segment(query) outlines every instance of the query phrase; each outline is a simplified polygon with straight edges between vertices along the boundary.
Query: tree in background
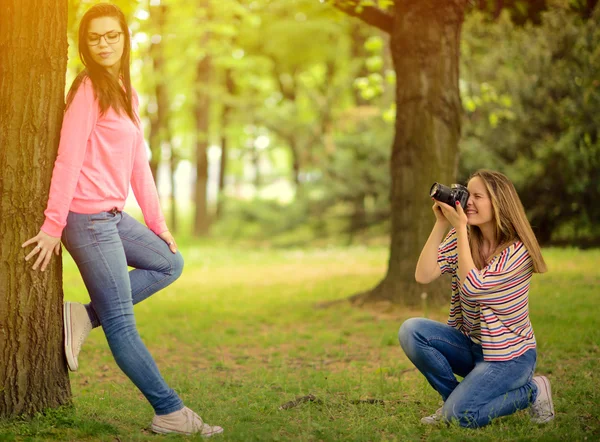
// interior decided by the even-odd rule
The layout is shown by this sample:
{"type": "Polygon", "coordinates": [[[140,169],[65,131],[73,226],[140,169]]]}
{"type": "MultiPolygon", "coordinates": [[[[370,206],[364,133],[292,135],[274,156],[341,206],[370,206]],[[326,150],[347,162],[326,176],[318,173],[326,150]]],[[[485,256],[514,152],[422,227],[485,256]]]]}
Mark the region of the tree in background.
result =
{"type": "Polygon", "coordinates": [[[195,153],[196,157],[195,198],[195,213],[193,234],[198,235],[207,235],[210,225],[210,217],[208,209],[207,193],[208,175],[208,155],[211,99],[209,91],[213,68],[212,63],[212,55],[209,50],[211,35],[209,24],[211,17],[211,2],[207,0],[200,0],[197,8],[203,30],[200,45],[202,53],[196,61],[196,83],[194,88],[195,104],[194,112],[196,124],[195,153]]]}
{"type": "Polygon", "coordinates": [[[0,15],[0,172],[0,312],[0,417],[31,415],[46,408],[59,406],[69,402],[71,393],[62,340],[62,260],[53,259],[44,273],[32,271],[31,264],[24,261],[25,254],[20,245],[36,233],[43,221],[52,172],[57,150],[64,106],[65,76],[67,60],[67,1],[59,2],[50,7],[45,1],[35,0],[26,2],[7,0],[0,15]]]}
{"type": "Polygon", "coordinates": [[[169,9],[165,2],[158,4],[149,4],[149,28],[150,34],[148,55],[151,60],[152,72],[151,79],[154,83],[152,98],[147,107],[150,123],[149,143],[151,154],[150,165],[155,181],[158,182],[157,175],[158,168],[163,158],[162,151],[164,147],[168,147],[170,186],[171,190],[170,205],[170,217],[169,226],[172,231],[178,231],[177,205],[176,200],[175,171],[179,160],[177,152],[173,145],[172,134],[170,127],[170,105],[169,78],[167,73],[166,60],[165,40],[168,38],[166,25],[169,9]]]}
{"type": "MultiPolygon", "coordinates": [[[[430,199],[427,194],[432,183],[437,181],[449,184],[455,179],[458,161],[458,145],[461,129],[461,105],[458,82],[459,78],[459,47],[466,0],[455,0],[442,2],[431,0],[379,1],[384,8],[363,5],[356,1],[333,1],[334,6],[390,34],[392,55],[396,77],[396,113],[395,136],[392,148],[390,169],[391,179],[391,243],[387,275],[373,290],[355,295],[353,299],[358,302],[385,300],[413,305],[419,303],[423,287],[415,282],[414,271],[420,251],[428,236],[433,224],[430,199]],[[392,10],[386,12],[388,5],[392,10]]],[[[446,291],[435,285],[426,288],[434,298],[445,296],[446,291]]]]}

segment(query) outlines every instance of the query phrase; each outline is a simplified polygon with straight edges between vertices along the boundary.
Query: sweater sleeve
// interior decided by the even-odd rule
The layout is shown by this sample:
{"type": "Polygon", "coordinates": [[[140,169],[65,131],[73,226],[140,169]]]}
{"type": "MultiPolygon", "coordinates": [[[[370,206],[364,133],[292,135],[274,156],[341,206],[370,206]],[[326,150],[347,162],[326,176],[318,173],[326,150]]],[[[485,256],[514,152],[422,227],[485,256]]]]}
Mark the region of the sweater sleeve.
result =
{"type": "Polygon", "coordinates": [[[91,81],[87,77],[81,83],[72,101],[64,115],[61,131],[58,153],[54,166],[47,207],[44,213],[45,221],[41,228],[47,234],[56,237],[60,237],[65,226],[71,202],[74,196],[91,134],[96,124],[99,114],[99,105],[95,96],[91,81]]]}
{"type": "Polygon", "coordinates": [[[453,227],[438,248],[438,257],[437,261],[442,274],[456,272],[458,262],[457,239],[456,231],[453,227]]]}
{"type": "Polygon", "coordinates": [[[472,269],[467,275],[461,288],[464,295],[469,299],[485,304],[499,304],[529,289],[529,285],[533,271],[533,263],[525,246],[519,241],[504,250],[500,255],[497,261],[493,262],[482,270],[472,269]]]}
{"type": "MultiPolygon", "coordinates": [[[[168,230],[161,208],[157,190],[151,171],[142,130],[141,129],[138,133],[135,149],[133,166],[131,178],[131,183],[134,194],[143,214],[146,225],[157,235],[168,230]]],[[[137,94],[134,90],[133,95],[133,104],[137,116],[138,101],[137,94]]]]}

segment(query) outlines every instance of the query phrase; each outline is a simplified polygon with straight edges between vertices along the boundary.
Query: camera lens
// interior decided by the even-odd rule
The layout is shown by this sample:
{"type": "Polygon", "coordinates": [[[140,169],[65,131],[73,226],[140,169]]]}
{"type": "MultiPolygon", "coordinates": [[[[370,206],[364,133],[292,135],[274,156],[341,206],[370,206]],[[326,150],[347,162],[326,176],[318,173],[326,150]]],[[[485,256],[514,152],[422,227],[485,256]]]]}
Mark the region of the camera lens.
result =
{"type": "Polygon", "coordinates": [[[438,183],[434,183],[431,188],[430,191],[430,196],[433,198],[438,191],[438,187],[439,189],[438,183]]]}
{"type": "Polygon", "coordinates": [[[434,198],[435,200],[446,203],[446,204],[453,205],[453,194],[452,189],[442,184],[436,182],[432,186],[430,192],[430,196],[434,198]]]}

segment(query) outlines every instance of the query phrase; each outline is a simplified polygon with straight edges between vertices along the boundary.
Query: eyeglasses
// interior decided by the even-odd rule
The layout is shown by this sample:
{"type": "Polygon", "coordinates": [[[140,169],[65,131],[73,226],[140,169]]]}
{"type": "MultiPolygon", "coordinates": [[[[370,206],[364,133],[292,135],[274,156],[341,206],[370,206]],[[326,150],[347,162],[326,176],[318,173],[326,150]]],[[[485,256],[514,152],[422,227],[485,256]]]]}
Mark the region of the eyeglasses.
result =
{"type": "Polygon", "coordinates": [[[100,34],[95,34],[89,35],[87,41],[90,46],[95,46],[100,44],[102,38],[104,38],[107,44],[117,44],[120,40],[120,35],[124,33],[124,32],[111,31],[104,34],[98,35],[100,34]]]}

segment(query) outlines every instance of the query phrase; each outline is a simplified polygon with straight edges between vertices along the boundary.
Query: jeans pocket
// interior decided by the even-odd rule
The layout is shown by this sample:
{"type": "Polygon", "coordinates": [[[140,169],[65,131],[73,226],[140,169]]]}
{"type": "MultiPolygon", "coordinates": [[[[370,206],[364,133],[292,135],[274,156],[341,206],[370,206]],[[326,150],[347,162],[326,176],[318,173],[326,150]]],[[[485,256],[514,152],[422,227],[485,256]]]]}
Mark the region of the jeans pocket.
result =
{"type": "Polygon", "coordinates": [[[72,254],[73,250],[88,246],[96,242],[93,230],[93,224],[90,220],[89,215],[70,212],[67,218],[67,224],[63,232],[62,239],[68,251],[72,254]]]}

